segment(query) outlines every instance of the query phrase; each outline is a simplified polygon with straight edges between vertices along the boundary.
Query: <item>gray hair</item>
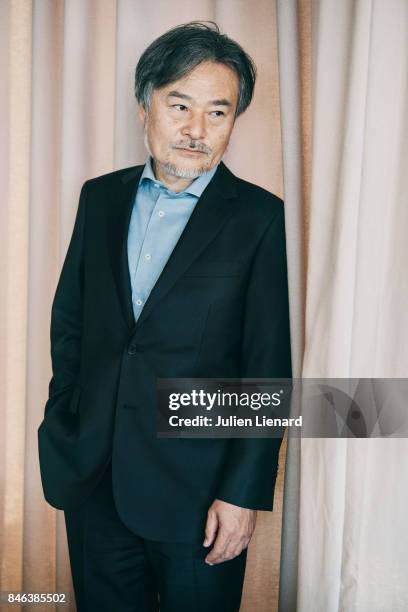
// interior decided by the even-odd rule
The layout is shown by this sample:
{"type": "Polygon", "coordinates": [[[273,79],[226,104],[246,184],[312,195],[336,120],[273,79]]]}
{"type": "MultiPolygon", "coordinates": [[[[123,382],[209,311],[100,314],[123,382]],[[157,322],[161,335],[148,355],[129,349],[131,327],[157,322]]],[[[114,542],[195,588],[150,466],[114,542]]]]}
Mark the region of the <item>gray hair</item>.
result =
{"type": "Polygon", "coordinates": [[[244,112],[252,100],[256,77],[256,67],[253,60],[238,43],[221,33],[217,24],[212,21],[194,21],[174,27],[153,41],[146,49],[141,56],[136,67],[135,76],[135,97],[148,112],[152,93],[154,89],[163,87],[185,76],[201,63],[205,61],[211,61],[223,64],[235,71],[239,82],[239,90],[236,117],[244,112]]]}

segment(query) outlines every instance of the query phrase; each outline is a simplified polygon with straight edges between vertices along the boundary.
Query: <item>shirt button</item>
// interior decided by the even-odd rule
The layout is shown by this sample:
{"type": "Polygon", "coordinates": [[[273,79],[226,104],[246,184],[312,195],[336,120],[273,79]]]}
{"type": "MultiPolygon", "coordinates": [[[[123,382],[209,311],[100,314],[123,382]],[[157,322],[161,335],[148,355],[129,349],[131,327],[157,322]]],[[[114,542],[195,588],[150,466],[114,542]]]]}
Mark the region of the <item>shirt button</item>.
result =
{"type": "Polygon", "coordinates": [[[146,253],[145,255],[145,259],[148,260],[152,259],[151,258],[151,254],[150,253],[146,253]]]}
{"type": "Polygon", "coordinates": [[[141,299],[137,299],[135,303],[139,306],[143,304],[141,303],[143,303],[141,299]]]}
{"type": "Polygon", "coordinates": [[[165,214],[165,212],[161,210],[158,212],[158,216],[161,217],[163,217],[165,214]]]}

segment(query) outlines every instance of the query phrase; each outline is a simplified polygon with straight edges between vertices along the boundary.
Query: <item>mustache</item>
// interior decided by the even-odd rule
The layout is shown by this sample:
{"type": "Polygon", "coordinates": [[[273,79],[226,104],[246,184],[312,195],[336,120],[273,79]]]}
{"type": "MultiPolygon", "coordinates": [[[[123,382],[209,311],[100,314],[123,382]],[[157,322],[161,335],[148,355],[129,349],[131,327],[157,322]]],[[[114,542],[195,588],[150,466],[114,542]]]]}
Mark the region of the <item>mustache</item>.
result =
{"type": "Polygon", "coordinates": [[[190,142],[179,142],[172,145],[172,148],[179,149],[186,149],[194,151],[198,151],[204,153],[208,155],[211,154],[212,150],[204,144],[196,142],[192,140],[188,141],[190,142]]]}

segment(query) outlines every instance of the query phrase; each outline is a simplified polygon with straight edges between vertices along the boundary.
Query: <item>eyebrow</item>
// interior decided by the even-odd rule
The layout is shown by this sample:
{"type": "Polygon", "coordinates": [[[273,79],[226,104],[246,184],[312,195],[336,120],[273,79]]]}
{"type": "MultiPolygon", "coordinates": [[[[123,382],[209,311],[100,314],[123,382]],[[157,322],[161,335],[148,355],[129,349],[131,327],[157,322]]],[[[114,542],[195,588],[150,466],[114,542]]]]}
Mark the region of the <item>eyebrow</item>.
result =
{"type": "MultiPolygon", "coordinates": [[[[172,90],[167,94],[167,98],[171,97],[175,97],[186,100],[191,101],[194,99],[190,96],[176,90],[172,90]]],[[[225,98],[221,99],[211,100],[208,104],[219,106],[223,106],[232,107],[232,105],[230,101],[225,98]]]]}

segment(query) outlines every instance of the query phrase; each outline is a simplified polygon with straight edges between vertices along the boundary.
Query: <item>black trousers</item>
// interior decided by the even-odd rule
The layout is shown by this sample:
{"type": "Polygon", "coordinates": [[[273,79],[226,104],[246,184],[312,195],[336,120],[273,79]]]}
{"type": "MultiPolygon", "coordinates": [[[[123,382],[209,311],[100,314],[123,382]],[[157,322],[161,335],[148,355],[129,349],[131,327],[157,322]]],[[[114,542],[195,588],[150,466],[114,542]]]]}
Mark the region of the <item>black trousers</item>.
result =
{"type": "Polygon", "coordinates": [[[239,612],[246,561],[246,550],[232,560],[210,566],[203,561],[209,551],[199,543],[194,544],[159,542],[147,540],[130,531],[123,523],[117,513],[112,492],[112,473],[110,464],[104,476],[88,500],[78,509],[65,513],[70,561],[76,601],[78,612],[185,612],[239,612]]]}

